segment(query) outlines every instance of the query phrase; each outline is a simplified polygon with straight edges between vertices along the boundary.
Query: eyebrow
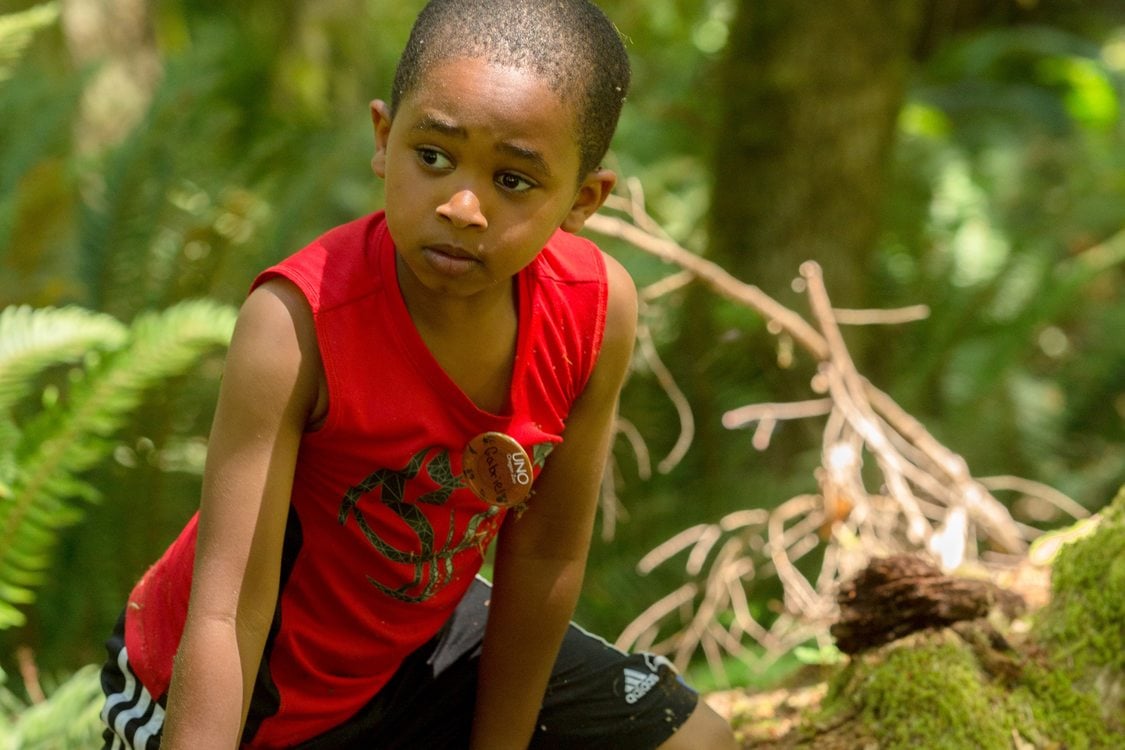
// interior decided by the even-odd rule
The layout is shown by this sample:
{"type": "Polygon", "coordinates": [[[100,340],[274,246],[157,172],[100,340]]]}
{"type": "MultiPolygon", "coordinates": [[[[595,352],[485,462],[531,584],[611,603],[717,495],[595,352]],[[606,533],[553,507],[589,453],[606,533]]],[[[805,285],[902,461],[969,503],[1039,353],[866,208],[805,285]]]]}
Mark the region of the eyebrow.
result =
{"type": "MultiPolygon", "coordinates": [[[[460,140],[466,140],[470,136],[467,129],[454,123],[432,114],[425,114],[413,125],[412,130],[419,133],[434,132],[460,140]]],[[[552,171],[543,155],[537,150],[506,141],[502,141],[496,144],[496,150],[502,153],[530,163],[546,177],[552,176],[552,171]]]]}
{"type": "Polygon", "coordinates": [[[425,114],[415,123],[411,129],[416,132],[437,132],[441,134],[461,139],[465,139],[469,136],[466,129],[453,123],[430,114],[425,114]]]}

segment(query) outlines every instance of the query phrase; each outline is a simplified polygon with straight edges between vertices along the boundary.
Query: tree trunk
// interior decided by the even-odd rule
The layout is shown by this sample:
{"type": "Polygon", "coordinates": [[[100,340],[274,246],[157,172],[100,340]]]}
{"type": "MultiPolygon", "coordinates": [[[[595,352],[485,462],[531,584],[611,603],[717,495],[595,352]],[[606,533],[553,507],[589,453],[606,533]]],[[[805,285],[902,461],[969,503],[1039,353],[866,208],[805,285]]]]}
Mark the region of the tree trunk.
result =
{"type": "MultiPolygon", "coordinates": [[[[789,288],[801,262],[812,258],[823,266],[828,289],[836,306],[857,306],[866,303],[869,259],[877,239],[889,156],[927,0],[841,0],[837,2],[740,0],[719,72],[721,113],[715,138],[709,255],[738,277],[785,303],[801,305],[789,288]]],[[[718,421],[713,381],[727,371],[739,372],[743,383],[753,379],[776,400],[808,397],[807,378],[779,371],[773,338],[757,337],[739,351],[716,352],[714,342],[723,335],[712,320],[695,321],[678,343],[678,362],[687,364],[689,397],[700,418],[695,450],[712,461],[733,443],[718,421]]],[[[789,459],[809,444],[802,425],[793,425],[778,434],[769,464],[783,476],[795,469],[789,459]]],[[[862,361],[863,343],[853,330],[848,336],[853,355],[862,361]]],[[[715,308],[705,302],[693,306],[697,313],[715,308]]],[[[748,439],[736,441],[743,453],[748,439]]]]}
{"type": "Polygon", "coordinates": [[[801,262],[811,258],[822,264],[833,301],[843,307],[864,302],[868,260],[877,236],[886,170],[922,11],[922,0],[840,0],[836,2],[741,0],[732,27],[722,75],[723,107],[716,153],[711,230],[711,256],[736,275],[775,296],[787,288],[801,262]]]}
{"type": "Polygon", "coordinates": [[[69,50],[78,66],[97,66],[97,71],[83,94],[81,121],[76,128],[77,147],[84,153],[97,153],[123,139],[146,112],[162,72],[162,64],[156,42],[149,4],[143,0],[65,0],[62,5],[62,25],[69,50]]]}

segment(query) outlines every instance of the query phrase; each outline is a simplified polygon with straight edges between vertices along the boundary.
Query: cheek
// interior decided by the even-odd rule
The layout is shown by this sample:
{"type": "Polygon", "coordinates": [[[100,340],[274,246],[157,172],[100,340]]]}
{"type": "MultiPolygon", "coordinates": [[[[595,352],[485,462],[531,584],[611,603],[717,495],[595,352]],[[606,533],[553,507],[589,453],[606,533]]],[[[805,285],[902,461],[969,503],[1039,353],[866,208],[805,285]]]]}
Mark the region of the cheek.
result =
{"type": "Polygon", "coordinates": [[[419,188],[415,181],[409,178],[408,168],[401,164],[392,164],[388,166],[384,182],[385,203],[395,205],[397,209],[414,212],[421,208],[422,199],[419,188]]]}
{"type": "Polygon", "coordinates": [[[412,169],[414,168],[412,152],[400,147],[389,151],[386,160],[385,173],[386,171],[386,179],[394,181],[401,186],[403,183],[407,182],[412,169]]]}
{"type": "Polygon", "coordinates": [[[534,230],[527,224],[522,224],[504,233],[500,244],[505,248],[503,253],[506,264],[510,264],[518,270],[532,261],[539,253],[554,233],[556,227],[548,224],[536,224],[534,230]]]}

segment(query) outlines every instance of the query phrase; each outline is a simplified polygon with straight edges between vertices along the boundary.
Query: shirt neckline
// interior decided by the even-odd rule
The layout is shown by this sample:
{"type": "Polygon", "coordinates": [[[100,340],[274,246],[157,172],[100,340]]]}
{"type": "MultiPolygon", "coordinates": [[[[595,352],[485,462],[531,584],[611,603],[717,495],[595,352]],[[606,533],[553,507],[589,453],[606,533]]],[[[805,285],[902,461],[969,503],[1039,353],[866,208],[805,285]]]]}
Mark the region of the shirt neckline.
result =
{"type": "Polygon", "coordinates": [[[533,307],[530,275],[527,268],[520,271],[516,277],[517,315],[517,338],[506,407],[502,413],[495,413],[481,408],[468,396],[439,363],[426,344],[409,313],[398,282],[397,252],[384,219],[380,225],[375,237],[380,274],[385,281],[383,298],[388,306],[391,320],[396,322],[393,332],[428,385],[438,390],[447,402],[458,407],[476,420],[487,419],[499,425],[507,422],[522,406],[523,390],[520,386],[527,360],[533,307]]]}

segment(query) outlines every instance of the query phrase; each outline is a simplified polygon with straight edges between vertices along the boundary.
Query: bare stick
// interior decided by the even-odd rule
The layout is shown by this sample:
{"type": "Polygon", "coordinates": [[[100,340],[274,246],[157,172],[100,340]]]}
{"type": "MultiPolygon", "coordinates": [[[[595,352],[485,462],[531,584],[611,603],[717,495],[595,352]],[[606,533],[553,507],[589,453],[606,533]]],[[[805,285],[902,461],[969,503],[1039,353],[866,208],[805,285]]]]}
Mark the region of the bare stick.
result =
{"type": "Polygon", "coordinates": [[[615,466],[608,466],[603,475],[599,502],[602,519],[602,531],[601,536],[602,540],[607,542],[614,540],[618,514],[620,506],[616,491],[615,481],[616,475],[615,466]]]}
{"type": "Polygon", "coordinates": [[[639,290],[639,297],[646,303],[651,303],[686,286],[695,280],[695,275],[685,270],[666,277],[639,290]]]}
{"type": "Polygon", "coordinates": [[[659,356],[648,327],[638,324],[637,337],[640,353],[676,409],[681,427],[681,432],[675,444],[668,454],[656,467],[662,473],[668,473],[679,463],[687,452],[694,438],[694,415],[686,397],[676,383],[674,378],[659,356]]]}
{"type": "Polygon", "coordinates": [[[626,628],[617,639],[616,644],[619,648],[628,649],[640,640],[643,634],[651,630],[655,632],[664,616],[673,612],[694,599],[698,589],[694,584],[688,583],[657,601],[647,609],[626,628]]]}
{"type": "Polygon", "coordinates": [[[681,551],[695,544],[707,532],[708,524],[698,524],[682,531],[677,534],[646,554],[637,564],[636,569],[642,575],[649,573],[659,565],[681,551]]]}
{"type": "Polygon", "coordinates": [[[722,415],[722,425],[728,429],[737,429],[755,421],[766,419],[779,420],[800,419],[826,415],[830,412],[833,404],[832,399],[818,399],[798,402],[751,404],[728,411],[722,415]]]}
{"type": "Polygon", "coordinates": [[[33,704],[39,704],[47,700],[39,678],[39,669],[33,652],[28,646],[18,646],[16,650],[16,656],[21,679],[29,698],[33,704]]]}
{"type": "Polygon", "coordinates": [[[978,480],[981,484],[991,490],[1007,490],[1020,492],[1026,495],[1046,501],[1072,517],[1078,519],[1090,517],[1090,511],[1066,495],[1047,485],[1020,477],[1005,475],[983,477],[978,480]]]}
{"type": "Polygon", "coordinates": [[[853,309],[833,308],[832,315],[838,324],[856,326],[901,324],[920,321],[928,318],[930,314],[930,308],[926,305],[914,305],[896,309],[853,309]]]}
{"type": "Polygon", "coordinates": [[[770,556],[778,576],[784,585],[785,597],[789,604],[788,608],[790,612],[813,611],[817,610],[817,594],[802,574],[798,571],[785,554],[784,525],[787,519],[810,511],[820,505],[819,498],[809,495],[804,495],[792,499],[782,504],[771,516],[769,527],[770,556]]]}
{"type": "Polygon", "coordinates": [[[619,218],[596,214],[587,219],[586,227],[593,231],[621,239],[666,261],[691,272],[722,296],[743,303],[759,312],[769,320],[775,321],[818,359],[823,359],[826,354],[826,346],[821,336],[802,318],[761,291],[758,287],[741,282],[718,266],[688,251],[670,240],[655,236],[619,218]]]}
{"type": "Polygon", "coordinates": [[[618,415],[616,421],[616,429],[618,433],[624,436],[635,454],[637,461],[637,473],[641,479],[646,481],[652,477],[651,457],[643,437],[640,432],[632,422],[618,415]]]}

